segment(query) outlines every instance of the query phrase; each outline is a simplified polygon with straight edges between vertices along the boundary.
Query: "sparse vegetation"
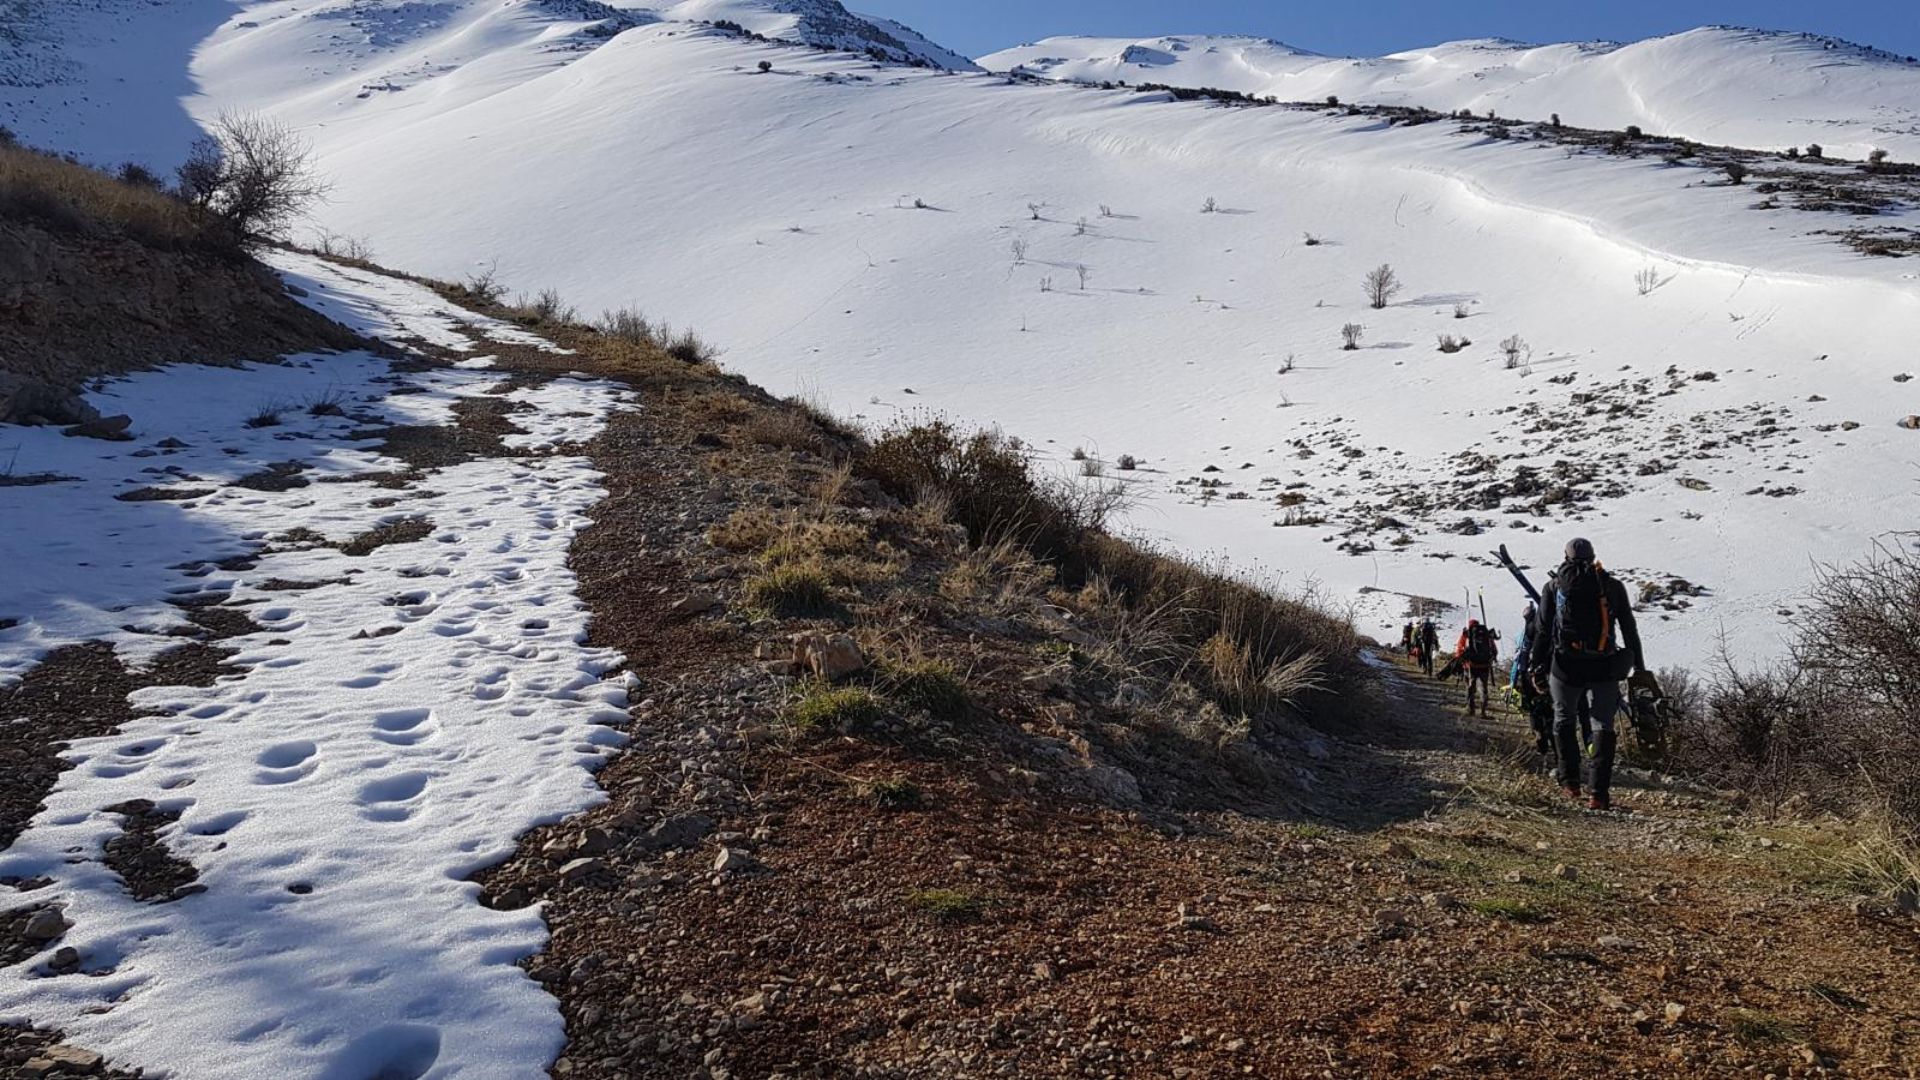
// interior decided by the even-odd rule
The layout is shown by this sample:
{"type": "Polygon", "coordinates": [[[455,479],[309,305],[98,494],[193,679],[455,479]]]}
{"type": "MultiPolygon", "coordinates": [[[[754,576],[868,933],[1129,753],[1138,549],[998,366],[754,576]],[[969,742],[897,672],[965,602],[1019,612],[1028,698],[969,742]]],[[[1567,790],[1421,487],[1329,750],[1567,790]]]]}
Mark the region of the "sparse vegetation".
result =
{"type": "Polygon", "coordinates": [[[1728,161],[1722,166],[1722,170],[1727,177],[1730,184],[1737,185],[1742,185],[1750,174],[1750,170],[1744,163],[1737,161],[1728,161]]]}
{"type": "Polygon", "coordinates": [[[1439,334],[1438,339],[1438,351],[1445,354],[1452,354],[1457,353],[1470,346],[1472,342],[1464,337],[1458,338],[1450,334],[1439,334]]]}
{"type": "Polygon", "coordinates": [[[936,888],[910,891],[905,898],[909,907],[944,921],[954,922],[969,921],[978,917],[984,909],[984,902],[976,895],[956,889],[936,888]]]}
{"type": "Polygon", "coordinates": [[[1116,468],[1122,471],[1135,471],[1138,467],[1138,463],[1136,457],[1131,454],[1121,454],[1116,461],[1116,468]]]}
{"type": "Polygon", "coordinates": [[[867,730],[886,719],[889,713],[883,700],[867,688],[855,686],[837,687],[817,682],[804,685],[798,700],[788,710],[787,721],[794,730],[807,735],[852,734],[867,730]]]}
{"type": "Polygon", "coordinates": [[[1375,309],[1384,309],[1401,290],[1402,286],[1392,266],[1388,264],[1382,264],[1367,274],[1363,280],[1363,288],[1371,307],[1375,309]]]}
{"type": "Polygon", "coordinates": [[[1216,198],[1209,196],[1204,202],[1201,208],[1201,213],[1208,214],[1216,213],[1219,208],[1218,203],[1216,198]]]}
{"type": "Polygon", "coordinates": [[[1635,283],[1638,294],[1642,296],[1648,295],[1660,285],[1659,273],[1656,267],[1648,266],[1635,273],[1635,283]]]}
{"type": "Polygon", "coordinates": [[[1360,324],[1348,321],[1341,329],[1344,350],[1350,351],[1357,350],[1364,334],[1364,327],[1360,324]]]}
{"type": "Polygon", "coordinates": [[[878,810],[889,812],[900,812],[920,809],[925,802],[920,787],[910,780],[899,777],[891,777],[866,783],[860,786],[860,797],[878,810]]]}
{"type": "Polygon", "coordinates": [[[832,594],[833,583],[827,572],[820,565],[788,563],[765,569],[747,581],[742,591],[742,602],[751,609],[763,611],[780,618],[804,618],[826,616],[835,610],[832,594]]]}
{"type": "Polygon", "coordinates": [[[1505,358],[1505,369],[1510,370],[1518,368],[1531,354],[1531,347],[1519,334],[1513,334],[1499,342],[1499,347],[1505,358]]]}

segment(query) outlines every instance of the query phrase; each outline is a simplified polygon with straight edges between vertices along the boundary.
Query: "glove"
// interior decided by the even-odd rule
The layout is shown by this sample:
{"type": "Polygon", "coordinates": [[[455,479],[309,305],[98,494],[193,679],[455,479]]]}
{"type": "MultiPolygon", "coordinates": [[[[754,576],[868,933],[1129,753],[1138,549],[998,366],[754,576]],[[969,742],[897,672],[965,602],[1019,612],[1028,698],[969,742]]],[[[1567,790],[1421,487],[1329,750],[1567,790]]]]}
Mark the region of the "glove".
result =
{"type": "Polygon", "coordinates": [[[1537,693],[1546,694],[1550,692],[1548,673],[1545,669],[1536,669],[1530,673],[1530,680],[1537,693]]]}

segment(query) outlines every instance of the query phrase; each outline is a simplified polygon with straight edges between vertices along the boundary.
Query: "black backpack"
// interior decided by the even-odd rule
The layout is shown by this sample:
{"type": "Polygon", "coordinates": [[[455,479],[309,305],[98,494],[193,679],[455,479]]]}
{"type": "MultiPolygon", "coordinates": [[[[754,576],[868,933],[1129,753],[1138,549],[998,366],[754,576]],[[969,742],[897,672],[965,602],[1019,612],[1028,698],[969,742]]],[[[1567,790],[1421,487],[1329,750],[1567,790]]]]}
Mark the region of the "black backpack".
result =
{"type": "Polygon", "coordinates": [[[1595,656],[1610,656],[1620,650],[1613,633],[1614,620],[1608,597],[1608,576],[1597,562],[1582,564],[1569,562],[1561,567],[1554,577],[1555,599],[1555,622],[1552,628],[1554,647],[1562,653],[1595,656]]]}
{"type": "Polygon", "coordinates": [[[1476,665],[1491,663],[1495,654],[1494,639],[1489,628],[1483,625],[1477,625],[1469,630],[1465,660],[1476,665]]]}

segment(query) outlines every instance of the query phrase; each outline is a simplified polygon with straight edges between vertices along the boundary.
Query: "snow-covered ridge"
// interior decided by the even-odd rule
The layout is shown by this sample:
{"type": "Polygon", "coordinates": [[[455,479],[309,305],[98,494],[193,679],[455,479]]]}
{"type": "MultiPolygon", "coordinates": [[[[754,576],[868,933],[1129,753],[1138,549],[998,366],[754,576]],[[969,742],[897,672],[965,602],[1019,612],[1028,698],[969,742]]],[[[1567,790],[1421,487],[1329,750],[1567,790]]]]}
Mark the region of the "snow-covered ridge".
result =
{"type": "Polygon", "coordinates": [[[877,59],[952,70],[979,70],[971,60],[932,42],[902,24],[881,17],[852,14],[837,0],[683,0],[660,8],[661,17],[677,20],[732,23],[765,37],[868,55],[877,59]]]}
{"type": "Polygon", "coordinates": [[[1149,83],[1222,89],[1292,101],[1316,101],[1331,96],[1357,103],[1406,105],[1544,120],[1555,113],[1574,126],[1621,129],[1629,125],[1709,143],[1767,149],[1820,143],[1831,153],[1860,159],[1880,147],[1902,160],[1920,159],[1920,64],[1910,58],[1824,36],[1726,27],[1704,28],[1627,44],[1593,42],[1534,45],[1496,39],[1465,40],[1373,58],[1331,58],[1265,39],[1195,35],[1139,39],[1058,37],[997,52],[979,60],[990,71],[1018,71],[1067,81],[1149,83]]]}
{"type": "Polygon", "coordinates": [[[978,70],[971,61],[890,20],[852,14],[836,0],[690,0],[661,4],[595,0],[251,0],[29,0],[21,7],[0,6],[0,123],[27,141],[108,165],[131,159],[165,171],[182,158],[213,102],[273,112],[295,122],[326,122],[343,105],[367,112],[416,109],[429,96],[433,110],[482,99],[497,89],[564,66],[627,29],[665,21],[682,33],[728,23],[773,40],[853,53],[869,60],[951,70],[978,70]]]}

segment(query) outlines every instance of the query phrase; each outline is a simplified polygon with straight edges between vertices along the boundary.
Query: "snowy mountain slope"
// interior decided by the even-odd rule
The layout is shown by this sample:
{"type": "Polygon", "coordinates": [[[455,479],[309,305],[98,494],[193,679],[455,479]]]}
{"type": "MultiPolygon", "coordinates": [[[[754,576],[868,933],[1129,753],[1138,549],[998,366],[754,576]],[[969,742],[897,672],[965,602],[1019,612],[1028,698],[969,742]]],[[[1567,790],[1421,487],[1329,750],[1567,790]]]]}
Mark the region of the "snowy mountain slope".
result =
{"type": "Polygon", "coordinates": [[[518,288],[555,287],[589,311],[630,302],[718,339],[732,367],[783,392],[806,390],[879,421],[924,408],[998,424],[1046,446],[1144,458],[1137,527],[1354,602],[1370,629],[1396,625],[1408,594],[1454,599],[1465,585],[1508,586],[1480,561],[1498,539],[1539,563],[1572,531],[1591,532],[1607,558],[1658,592],[1683,579],[1710,592],[1675,598],[1656,655],[1698,662],[1716,651],[1722,630],[1746,653],[1770,653],[1811,560],[1848,559],[1915,507],[1910,479],[1878,463],[1916,450],[1896,419],[1920,409],[1898,382],[1920,314],[1913,269],[1899,260],[1864,260],[1819,234],[1833,217],[1749,211],[1754,196],[1695,169],[1462,134],[1453,122],[1396,129],[1375,119],[1280,109],[1222,109],[1141,95],[871,67],[663,23],[626,32],[560,70],[464,99],[461,71],[441,79],[450,107],[339,108],[331,121],[305,120],[338,187],[321,218],[405,267],[454,277],[491,264],[518,288]],[[1407,289],[1384,311],[1365,308],[1358,280],[1381,261],[1394,263],[1407,289]],[[1520,335],[1529,363],[1509,370],[1494,342],[1520,335]],[[1455,356],[1434,351],[1439,333],[1462,333],[1475,343],[1455,356]],[[1365,349],[1342,351],[1339,327],[1363,323],[1365,349]],[[1634,276],[1651,266],[1658,288],[1642,296],[1634,276]]]}
{"type": "Polygon", "coordinates": [[[1051,38],[981,57],[983,67],[1073,81],[1147,83],[1225,89],[1290,101],[1319,101],[1332,94],[1344,101],[1472,111],[1542,121],[1557,113],[1570,125],[1618,130],[1628,126],[1714,144],[1773,149],[1819,143],[1835,154],[1858,159],[1881,147],[1903,161],[1920,159],[1920,65],[1908,58],[1815,35],[1710,27],[1628,44],[1577,43],[1536,46],[1497,40],[1461,41],[1374,58],[1329,58],[1259,38],[1178,36],[1139,40],[1073,37],[1051,38]]]}
{"type": "MultiPolygon", "coordinates": [[[[0,970],[0,1022],[48,1025],[146,1075],[200,1078],[438,1076],[521,1078],[540,1075],[565,1043],[556,1003],[517,965],[548,937],[538,909],[488,910],[468,875],[510,854],[519,833],[603,800],[590,772],[624,739],[625,683],[604,679],[621,657],[585,645],[587,615],[567,566],[568,549],[603,490],[587,459],[562,453],[478,458],[432,471],[430,484],[396,499],[370,478],[404,467],[356,432],[369,423],[449,424],[458,405],[498,387],[500,376],[454,325],[475,321],[420,287],[287,255],[276,262],[317,307],[391,339],[414,336],[475,355],[456,367],[404,372],[370,353],[290,358],[282,365],[165,368],[110,382],[93,395],[100,408],[131,415],[136,443],[64,438],[56,428],[6,428],[6,438],[28,471],[60,473],[61,482],[4,489],[0,608],[24,620],[0,635],[0,681],[19,674],[51,647],[104,639],[135,660],[176,643],[181,602],[212,602],[251,628],[223,642],[238,653],[211,685],[150,687],[132,698],[142,715],[111,736],[77,740],[63,752],[72,765],[27,829],[0,856],[0,910],[57,910],[79,970],[62,972],[51,942],[0,970]],[[191,886],[157,898],[132,896],[112,853],[126,821],[157,813],[168,851],[198,871],[191,886]],[[350,551],[337,543],[406,517],[426,522],[428,536],[350,551]],[[271,428],[245,423],[264,402],[336,401],[346,415],[312,415],[302,407],[271,428]],[[247,475],[292,466],[299,486],[248,485],[247,475]],[[172,499],[121,498],[160,484],[172,499]]],[[[547,449],[589,434],[629,396],[606,383],[565,378],[515,389],[513,447],[547,449]]],[[[481,341],[522,336],[481,321],[481,341]]]]}
{"type": "Polygon", "coordinates": [[[178,162],[200,130],[208,100],[271,111],[298,123],[332,123],[396,109],[451,109],[561,68],[626,29],[666,20],[685,32],[705,23],[728,21],[769,38],[920,66],[977,71],[972,62],[889,20],[853,15],[835,0],[689,0],[658,6],[596,0],[316,0],[27,0],[0,13],[0,123],[26,140],[111,165],[129,159],[165,171],[178,162]],[[202,105],[189,115],[189,99],[202,105]]]}
{"type": "Polygon", "coordinates": [[[633,303],[720,341],[733,367],[781,392],[805,390],[878,421],[923,408],[1002,425],[1051,449],[1145,459],[1126,479],[1148,496],[1134,523],[1193,552],[1219,552],[1354,603],[1371,629],[1395,625],[1410,594],[1447,599],[1488,578],[1489,531],[1543,562],[1569,530],[1591,531],[1607,557],[1648,584],[1676,624],[1662,657],[1702,660],[1724,630],[1745,652],[1769,652],[1812,560],[1849,559],[1912,508],[1913,484],[1881,463],[1913,454],[1906,352],[1920,316],[1915,274],[1906,261],[1861,259],[1823,233],[1860,223],[1849,216],[1749,209],[1757,196],[1702,168],[1578,152],[1548,140],[1495,140],[1452,122],[1397,128],[1371,116],[1171,103],[1162,95],[1029,85],[770,46],[672,17],[612,34],[529,2],[435,5],[335,0],[310,8],[278,0],[250,6],[195,48],[188,112],[206,120],[229,108],[272,112],[309,135],[335,187],[315,226],[365,238],[386,262],[453,278],[490,265],[518,289],[556,288],[587,310],[633,303]],[[1378,312],[1362,305],[1358,279],[1382,261],[1394,264],[1407,289],[1378,312]],[[1365,349],[1341,350],[1340,326],[1361,323],[1365,349]],[[1441,333],[1473,339],[1455,355],[1435,351],[1441,333]],[[1725,537],[1767,537],[1763,551],[1728,547],[1725,537]],[[1495,342],[1522,337],[1511,369],[1495,342]]]}

